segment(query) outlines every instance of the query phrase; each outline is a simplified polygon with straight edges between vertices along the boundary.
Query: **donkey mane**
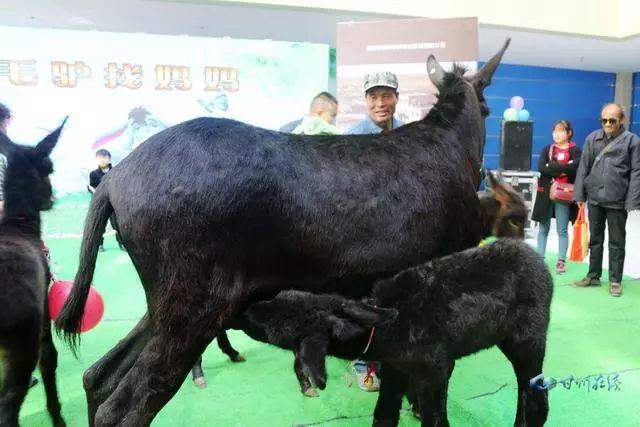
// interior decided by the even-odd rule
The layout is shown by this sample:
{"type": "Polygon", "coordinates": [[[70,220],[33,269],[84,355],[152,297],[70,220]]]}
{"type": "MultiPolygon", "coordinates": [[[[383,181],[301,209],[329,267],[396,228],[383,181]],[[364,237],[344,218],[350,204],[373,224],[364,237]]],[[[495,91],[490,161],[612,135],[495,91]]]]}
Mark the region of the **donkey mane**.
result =
{"type": "Polygon", "coordinates": [[[448,128],[452,126],[454,121],[462,112],[466,98],[466,85],[469,83],[463,78],[468,69],[463,65],[454,63],[452,71],[446,73],[442,83],[438,88],[439,92],[438,96],[438,100],[427,114],[423,121],[448,128]]]}

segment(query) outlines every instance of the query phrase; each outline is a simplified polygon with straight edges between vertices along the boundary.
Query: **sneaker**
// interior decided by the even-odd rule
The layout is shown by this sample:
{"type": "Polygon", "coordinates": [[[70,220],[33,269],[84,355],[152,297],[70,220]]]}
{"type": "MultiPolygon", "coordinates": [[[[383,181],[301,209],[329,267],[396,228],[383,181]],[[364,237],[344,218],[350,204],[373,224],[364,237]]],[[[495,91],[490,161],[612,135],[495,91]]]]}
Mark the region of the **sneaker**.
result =
{"type": "Polygon", "coordinates": [[[611,296],[616,297],[620,297],[622,294],[622,288],[621,283],[617,282],[610,282],[610,289],[609,291],[611,296]]]}
{"type": "Polygon", "coordinates": [[[99,246],[99,251],[102,252],[106,251],[105,250],[104,246],[102,245],[99,246]]]}
{"type": "Polygon", "coordinates": [[[29,388],[31,388],[37,385],[39,381],[38,380],[36,377],[32,376],[30,380],[29,388]]]}
{"type": "Polygon", "coordinates": [[[565,261],[561,259],[559,260],[558,260],[556,265],[555,270],[557,274],[562,274],[566,272],[566,270],[565,261]]]}
{"type": "Polygon", "coordinates": [[[601,286],[601,282],[600,282],[599,278],[593,278],[588,276],[574,283],[575,288],[576,287],[588,287],[601,286]]]}

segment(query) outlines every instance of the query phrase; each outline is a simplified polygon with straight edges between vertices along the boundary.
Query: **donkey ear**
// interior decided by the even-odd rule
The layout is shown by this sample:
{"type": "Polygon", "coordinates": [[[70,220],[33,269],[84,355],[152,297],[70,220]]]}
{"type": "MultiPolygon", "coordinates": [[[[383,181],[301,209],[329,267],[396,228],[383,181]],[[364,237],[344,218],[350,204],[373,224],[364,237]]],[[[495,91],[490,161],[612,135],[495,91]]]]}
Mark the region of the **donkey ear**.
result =
{"type": "Polygon", "coordinates": [[[344,315],[358,324],[366,328],[370,328],[383,323],[394,320],[398,314],[397,309],[376,307],[365,303],[354,301],[349,301],[344,303],[341,308],[344,315]]]}
{"type": "Polygon", "coordinates": [[[488,183],[488,187],[493,191],[494,188],[500,185],[500,179],[498,174],[498,176],[493,172],[489,172],[487,175],[488,183]]]}
{"type": "Polygon", "coordinates": [[[434,55],[429,55],[427,62],[427,69],[428,75],[431,81],[436,87],[436,88],[440,88],[446,74],[444,70],[440,64],[439,64],[434,55]]]}
{"type": "Polygon", "coordinates": [[[493,193],[493,197],[499,202],[502,208],[507,208],[514,199],[515,198],[520,197],[511,186],[502,180],[499,176],[497,177],[493,176],[493,180],[490,180],[491,184],[491,188],[493,193]]]}
{"type": "Polygon", "coordinates": [[[510,38],[508,38],[505,43],[501,50],[492,57],[477,73],[473,76],[472,81],[477,88],[481,90],[487,87],[491,84],[492,78],[497,68],[501,61],[504,54],[510,43],[510,38]]]}
{"type": "Polygon", "coordinates": [[[35,150],[36,153],[43,157],[48,157],[57,143],[60,135],[65,124],[68,119],[68,116],[66,116],[63,121],[61,125],[55,130],[48,135],[36,145],[35,150]]]}

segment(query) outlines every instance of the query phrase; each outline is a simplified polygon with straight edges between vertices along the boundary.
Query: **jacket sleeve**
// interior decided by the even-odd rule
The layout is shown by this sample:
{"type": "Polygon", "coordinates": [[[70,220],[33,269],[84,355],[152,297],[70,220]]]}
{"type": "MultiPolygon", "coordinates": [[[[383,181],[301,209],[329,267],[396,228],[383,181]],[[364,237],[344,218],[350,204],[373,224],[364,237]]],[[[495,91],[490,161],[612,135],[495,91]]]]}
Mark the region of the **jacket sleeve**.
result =
{"type": "Polygon", "coordinates": [[[538,159],[538,169],[542,175],[546,175],[552,177],[558,177],[561,173],[554,170],[550,168],[548,164],[549,162],[549,151],[550,147],[546,145],[543,149],[538,159]]]}
{"type": "Polygon", "coordinates": [[[591,155],[591,150],[592,140],[588,137],[585,142],[578,166],[574,187],[574,201],[581,202],[585,202],[587,198],[586,191],[584,187],[584,181],[591,167],[592,160],[591,155]]]}
{"type": "Polygon", "coordinates": [[[91,187],[96,188],[100,182],[99,178],[97,176],[96,171],[92,171],[90,174],[89,179],[89,184],[91,187]]]}
{"type": "Polygon", "coordinates": [[[570,175],[575,174],[578,168],[580,161],[580,153],[579,148],[576,147],[577,151],[573,149],[570,150],[571,158],[571,162],[564,164],[559,163],[554,160],[549,161],[548,167],[559,174],[566,174],[570,175]]]}
{"type": "Polygon", "coordinates": [[[582,151],[580,147],[576,146],[575,147],[571,149],[571,157],[574,162],[576,165],[576,173],[578,168],[581,161],[582,151]]]}
{"type": "Polygon", "coordinates": [[[634,135],[634,137],[630,145],[630,163],[631,167],[630,180],[625,205],[626,211],[636,210],[640,209],[640,138],[634,135]]]}

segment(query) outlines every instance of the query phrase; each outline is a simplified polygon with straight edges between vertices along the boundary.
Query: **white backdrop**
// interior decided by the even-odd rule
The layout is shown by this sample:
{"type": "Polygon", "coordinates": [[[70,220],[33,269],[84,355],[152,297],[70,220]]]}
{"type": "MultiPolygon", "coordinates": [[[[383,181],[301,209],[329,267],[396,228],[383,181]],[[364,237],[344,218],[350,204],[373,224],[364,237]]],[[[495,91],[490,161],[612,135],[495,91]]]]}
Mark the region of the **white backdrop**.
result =
{"type": "Polygon", "coordinates": [[[59,194],[84,190],[88,171],[95,168],[94,151],[99,148],[109,149],[116,163],[153,133],[185,120],[202,116],[229,117],[259,126],[274,129],[306,113],[311,98],[320,91],[327,90],[329,63],[328,46],[317,44],[142,34],[134,34],[23,28],[0,26],[0,101],[12,110],[14,118],[9,127],[9,136],[16,142],[33,144],[58,125],[66,114],[70,117],[59,145],[53,155],[56,171],[52,180],[59,194]]]}

